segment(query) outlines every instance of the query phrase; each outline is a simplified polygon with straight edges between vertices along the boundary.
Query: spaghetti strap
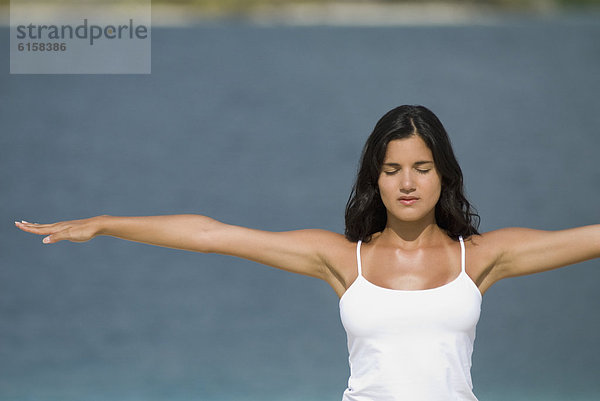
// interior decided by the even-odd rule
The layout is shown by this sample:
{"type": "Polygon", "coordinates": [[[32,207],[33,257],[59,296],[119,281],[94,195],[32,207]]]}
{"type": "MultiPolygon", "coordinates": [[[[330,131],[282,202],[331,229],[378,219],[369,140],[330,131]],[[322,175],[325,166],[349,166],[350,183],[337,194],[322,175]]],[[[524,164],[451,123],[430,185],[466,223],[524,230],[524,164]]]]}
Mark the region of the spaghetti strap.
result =
{"type": "Polygon", "coordinates": [[[462,272],[466,272],[465,263],[465,249],[464,242],[462,236],[459,236],[460,243],[461,249],[461,270],[462,272]]]}
{"type": "Polygon", "coordinates": [[[357,245],[356,251],[357,255],[358,277],[359,276],[363,275],[362,274],[361,260],[360,253],[360,249],[362,241],[363,240],[358,240],[357,245]]]}

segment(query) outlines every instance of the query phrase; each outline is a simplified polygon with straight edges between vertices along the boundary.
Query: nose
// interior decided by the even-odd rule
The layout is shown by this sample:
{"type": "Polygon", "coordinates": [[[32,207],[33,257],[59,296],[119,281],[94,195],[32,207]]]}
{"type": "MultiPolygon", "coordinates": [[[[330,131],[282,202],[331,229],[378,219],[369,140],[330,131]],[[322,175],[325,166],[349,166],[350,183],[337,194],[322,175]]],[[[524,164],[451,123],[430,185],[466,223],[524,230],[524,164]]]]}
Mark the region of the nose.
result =
{"type": "Polygon", "coordinates": [[[416,190],[415,185],[415,181],[413,176],[410,171],[404,171],[401,177],[400,187],[400,191],[405,194],[408,194],[415,191],[416,190]]]}

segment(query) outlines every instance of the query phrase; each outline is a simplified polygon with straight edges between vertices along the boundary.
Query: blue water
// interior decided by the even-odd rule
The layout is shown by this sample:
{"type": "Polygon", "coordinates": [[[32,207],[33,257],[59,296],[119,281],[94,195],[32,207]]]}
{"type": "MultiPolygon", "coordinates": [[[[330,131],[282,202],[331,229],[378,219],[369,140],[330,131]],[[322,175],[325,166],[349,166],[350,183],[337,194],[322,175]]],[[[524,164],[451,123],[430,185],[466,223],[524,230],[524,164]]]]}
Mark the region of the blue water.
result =
{"type": "MultiPolygon", "coordinates": [[[[343,213],[363,143],[381,114],[401,103],[424,104],[436,112],[450,133],[465,176],[468,194],[482,216],[482,232],[510,225],[552,230],[600,222],[600,170],[598,163],[600,132],[600,19],[595,15],[566,15],[552,18],[516,17],[488,25],[377,28],[265,27],[229,22],[179,29],[153,29],[151,76],[87,75],[8,75],[8,29],[0,34],[0,53],[5,55],[0,78],[0,214],[0,399],[45,401],[148,400],[267,400],[339,401],[348,376],[346,338],[338,316],[337,297],[325,283],[227,256],[198,254],[101,237],[85,244],[63,243],[45,246],[38,237],[15,230],[13,220],[48,222],[102,215],[204,214],[229,223],[269,230],[319,228],[343,232],[343,213]]],[[[599,302],[600,262],[596,260],[538,275],[506,280],[486,292],[473,361],[474,389],[481,401],[520,400],[596,400],[600,394],[598,334],[600,330],[599,302]]]]}

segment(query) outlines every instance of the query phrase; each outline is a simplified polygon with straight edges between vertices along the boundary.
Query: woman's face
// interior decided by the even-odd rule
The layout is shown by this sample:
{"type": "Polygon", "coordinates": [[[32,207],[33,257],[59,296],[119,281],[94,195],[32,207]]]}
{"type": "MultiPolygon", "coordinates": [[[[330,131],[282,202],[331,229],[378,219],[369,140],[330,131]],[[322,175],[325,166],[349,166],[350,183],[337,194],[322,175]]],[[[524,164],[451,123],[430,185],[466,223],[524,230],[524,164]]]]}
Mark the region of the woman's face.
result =
{"type": "Polygon", "coordinates": [[[441,191],[441,178],[436,169],[432,153],[423,140],[417,134],[406,138],[389,141],[378,181],[378,185],[382,201],[388,212],[388,221],[393,217],[402,221],[417,221],[423,219],[430,219],[435,222],[435,206],[439,199],[441,191]]]}

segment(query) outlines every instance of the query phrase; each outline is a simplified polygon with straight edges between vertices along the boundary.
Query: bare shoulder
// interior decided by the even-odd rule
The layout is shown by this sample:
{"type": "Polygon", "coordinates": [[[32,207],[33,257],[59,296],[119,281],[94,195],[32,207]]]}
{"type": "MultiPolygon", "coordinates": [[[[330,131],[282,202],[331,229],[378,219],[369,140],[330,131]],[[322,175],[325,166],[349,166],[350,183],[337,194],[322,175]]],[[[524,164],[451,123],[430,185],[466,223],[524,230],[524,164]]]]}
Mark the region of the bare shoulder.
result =
{"type": "Polygon", "coordinates": [[[528,236],[533,230],[525,228],[513,227],[507,227],[471,236],[465,242],[467,247],[478,256],[485,256],[490,257],[497,256],[512,243],[514,243],[528,236]]]}
{"type": "Polygon", "coordinates": [[[497,280],[494,275],[494,269],[501,257],[507,243],[513,236],[512,228],[504,228],[471,236],[465,241],[466,255],[466,268],[467,272],[480,290],[483,295],[497,280]]]}
{"type": "Polygon", "coordinates": [[[504,266],[509,259],[508,254],[522,243],[524,247],[531,243],[531,239],[536,237],[542,231],[533,229],[517,227],[507,227],[472,236],[465,242],[467,253],[467,271],[482,293],[483,293],[495,283],[500,280],[507,277],[504,266]]]}
{"type": "Polygon", "coordinates": [[[357,276],[357,272],[356,249],[357,243],[348,240],[344,235],[324,230],[312,230],[316,240],[320,242],[320,247],[324,261],[328,269],[329,276],[326,280],[340,298],[348,287],[357,276]]]}
{"type": "Polygon", "coordinates": [[[492,259],[497,261],[504,253],[519,244],[527,243],[532,238],[538,237],[539,233],[544,233],[544,231],[527,228],[517,227],[508,227],[491,231],[470,237],[467,243],[473,253],[478,256],[492,259]]]}
{"type": "Polygon", "coordinates": [[[486,233],[481,240],[481,254],[493,255],[490,259],[493,264],[491,272],[485,280],[490,284],[505,278],[515,277],[543,272],[577,263],[594,258],[600,257],[600,249],[597,244],[600,237],[600,224],[551,231],[517,227],[506,228],[486,233]]]}
{"type": "Polygon", "coordinates": [[[509,243],[517,241],[522,238],[529,236],[532,233],[540,231],[528,228],[518,227],[507,227],[505,228],[498,229],[484,233],[478,236],[485,241],[487,246],[493,246],[502,247],[509,243]]]}
{"type": "Polygon", "coordinates": [[[216,223],[216,228],[206,233],[207,252],[236,256],[294,273],[306,275],[321,279],[329,283],[338,295],[345,290],[344,284],[347,279],[344,268],[353,253],[354,245],[341,234],[322,229],[303,229],[290,231],[276,232],[260,230],[220,223],[216,223]]]}
{"type": "Polygon", "coordinates": [[[357,272],[356,249],[357,243],[349,240],[342,234],[322,229],[304,229],[290,232],[298,243],[309,243],[318,255],[321,262],[326,268],[321,278],[329,284],[340,298],[357,276],[357,272]]]}

